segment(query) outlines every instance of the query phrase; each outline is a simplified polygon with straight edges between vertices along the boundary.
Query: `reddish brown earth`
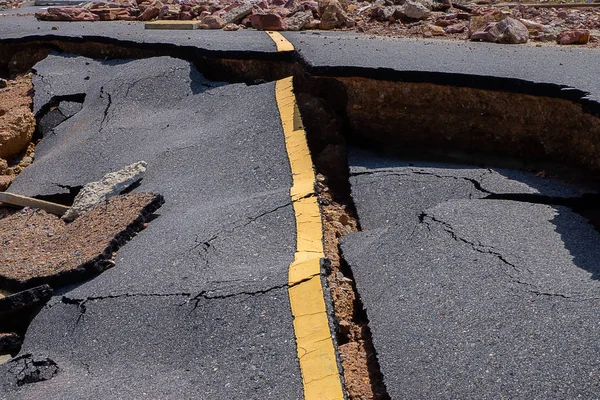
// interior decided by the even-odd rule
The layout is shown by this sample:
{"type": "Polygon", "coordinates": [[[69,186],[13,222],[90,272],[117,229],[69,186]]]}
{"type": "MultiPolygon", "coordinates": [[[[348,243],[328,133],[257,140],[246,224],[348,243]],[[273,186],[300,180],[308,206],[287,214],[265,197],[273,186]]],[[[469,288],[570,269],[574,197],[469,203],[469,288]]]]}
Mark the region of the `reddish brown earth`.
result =
{"type": "Polygon", "coordinates": [[[339,241],[342,236],[358,230],[358,223],[350,206],[334,201],[325,178],[318,174],[318,189],[323,218],[325,256],[331,261],[331,271],[327,279],[328,285],[333,299],[335,315],[338,321],[338,346],[345,384],[349,400],[384,400],[389,399],[382,381],[382,376],[379,372],[377,362],[368,327],[368,321],[364,315],[360,301],[357,297],[351,276],[341,263],[339,249],[339,241]]]}
{"type": "Polygon", "coordinates": [[[10,80],[0,81],[0,91],[0,191],[4,191],[19,172],[33,161],[35,147],[31,142],[36,124],[35,118],[32,112],[32,99],[33,93],[32,74],[26,74],[10,80]]]}
{"type": "Polygon", "coordinates": [[[162,196],[153,194],[130,194],[113,197],[100,203],[73,222],[66,223],[58,217],[40,210],[26,208],[0,219],[0,285],[14,287],[57,282],[57,278],[62,278],[69,275],[101,271],[112,264],[113,252],[126,242],[142,228],[147,216],[156,210],[163,202],[162,196]]]}

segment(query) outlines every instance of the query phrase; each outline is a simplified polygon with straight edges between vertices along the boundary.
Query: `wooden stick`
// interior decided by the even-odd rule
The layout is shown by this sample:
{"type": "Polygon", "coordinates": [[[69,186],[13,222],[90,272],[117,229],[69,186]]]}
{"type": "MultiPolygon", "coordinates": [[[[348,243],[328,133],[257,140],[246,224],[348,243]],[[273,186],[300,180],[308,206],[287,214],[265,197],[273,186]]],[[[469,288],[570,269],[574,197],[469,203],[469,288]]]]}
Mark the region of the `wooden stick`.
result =
{"type": "Polygon", "coordinates": [[[45,211],[56,215],[61,216],[70,208],[63,205],[45,201],[29,197],[4,192],[0,192],[0,202],[10,205],[24,207],[29,207],[41,209],[45,211]]]}

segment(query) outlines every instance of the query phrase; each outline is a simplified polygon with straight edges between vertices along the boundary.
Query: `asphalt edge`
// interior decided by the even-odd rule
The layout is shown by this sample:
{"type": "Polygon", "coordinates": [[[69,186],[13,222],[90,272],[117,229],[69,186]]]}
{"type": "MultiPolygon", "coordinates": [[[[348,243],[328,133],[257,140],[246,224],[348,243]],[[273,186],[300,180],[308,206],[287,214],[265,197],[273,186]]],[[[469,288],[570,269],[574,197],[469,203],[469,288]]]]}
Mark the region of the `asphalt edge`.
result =
{"type": "Polygon", "coordinates": [[[262,61],[296,62],[304,72],[317,77],[357,77],[378,80],[386,80],[436,84],[448,86],[457,86],[477,89],[518,93],[555,98],[571,101],[582,106],[584,112],[600,118],[600,99],[595,99],[600,93],[594,94],[571,86],[549,82],[538,82],[526,79],[469,74],[451,73],[440,71],[415,71],[407,70],[401,71],[390,68],[381,68],[342,66],[315,66],[279,32],[273,32],[275,39],[267,32],[277,47],[277,51],[271,52],[244,50],[214,50],[196,46],[178,45],[165,42],[161,43],[139,42],[95,35],[67,36],[58,34],[40,35],[29,35],[19,38],[0,38],[0,44],[24,44],[37,42],[50,44],[54,41],[78,43],[96,42],[102,44],[116,45],[129,48],[180,52],[172,56],[190,61],[195,57],[217,58],[262,61]],[[286,41],[279,44],[279,36],[286,41]],[[286,43],[290,43],[290,49],[286,43]]]}
{"type": "Polygon", "coordinates": [[[293,90],[293,76],[276,81],[275,85],[276,99],[283,128],[293,181],[290,191],[296,220],[297,244],[294,260],[290,265],[288,277],[288,289],[298,356],[303,382],[304,396],[305,400],[339,400],[345,398],[330,325],[321,278],[321,261],[324,257],[323,238],[323,229],[320,210],[315,191],[316,180],[311,157],[297,102],[293,90]]]}

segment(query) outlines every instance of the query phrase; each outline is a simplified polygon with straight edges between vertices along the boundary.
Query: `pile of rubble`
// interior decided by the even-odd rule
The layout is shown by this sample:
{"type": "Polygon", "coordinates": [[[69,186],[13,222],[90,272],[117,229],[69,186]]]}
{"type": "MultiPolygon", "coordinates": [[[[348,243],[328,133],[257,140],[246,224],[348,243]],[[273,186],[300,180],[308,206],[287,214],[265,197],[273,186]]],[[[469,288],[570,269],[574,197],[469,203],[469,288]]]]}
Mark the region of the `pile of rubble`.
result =
{"type": "Polygon", "coordinates": [[[36,14],[37,19],[49,21],[103,21],[200,20],[200,28],[232,30],[251,28],[262,30],[345,29],[374,34],[399,36],[428,37],[439,36],[504,43],[523,43],[531,40],[556,42],[560,44],[581,44],[597,41],[595,29],[600,28],[600,11],[594,8],[574,9],[528,7],[523,5],[496,6],[452,3],[448,0],[377,0],[373,2],[350,0],[255,0],[251,2],[232,2],[216,0],[125,0],[121,2],[89,3],[79,7],[58,7],[36,14]]]}

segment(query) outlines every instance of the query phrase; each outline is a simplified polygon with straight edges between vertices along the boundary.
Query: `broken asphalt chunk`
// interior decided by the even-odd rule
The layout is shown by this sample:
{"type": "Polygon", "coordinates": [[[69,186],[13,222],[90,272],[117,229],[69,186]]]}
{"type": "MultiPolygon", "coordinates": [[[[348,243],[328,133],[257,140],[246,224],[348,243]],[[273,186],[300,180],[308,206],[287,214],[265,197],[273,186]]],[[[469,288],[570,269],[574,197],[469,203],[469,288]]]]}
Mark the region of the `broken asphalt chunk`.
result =
{"type": "Polygon", "coordinates": [[[112,196],[118,195],[134,183],[142,179],[146,171],[147,163],[143,161],[139,161],[118,171],[106,174],[100,181],[87,183],[77,195],[71,208],[64,214],[62,218],[67,221],[71,221],[78,217],[91,208],[95,204],[112,196]]]}
{"type": "Polygon", "coordinates": [[[33,288],[18,292],[3,298],[0,298],[0,320],[7,316],[17,312],[21,312],[25,309],[38,305],[47,301],[52,296],[53,292],[52,288],[49,285],[45,284],[33,288]]]}

